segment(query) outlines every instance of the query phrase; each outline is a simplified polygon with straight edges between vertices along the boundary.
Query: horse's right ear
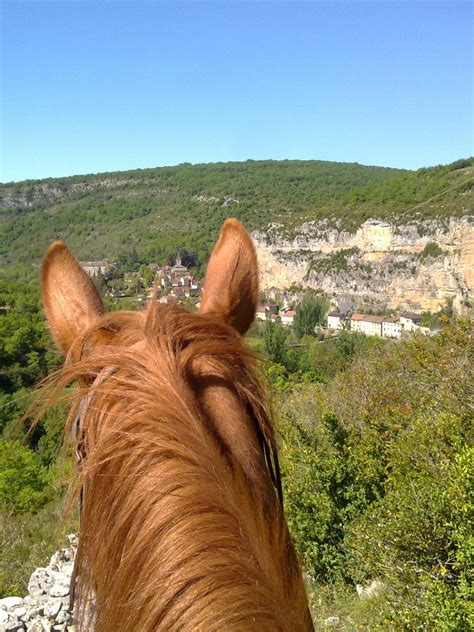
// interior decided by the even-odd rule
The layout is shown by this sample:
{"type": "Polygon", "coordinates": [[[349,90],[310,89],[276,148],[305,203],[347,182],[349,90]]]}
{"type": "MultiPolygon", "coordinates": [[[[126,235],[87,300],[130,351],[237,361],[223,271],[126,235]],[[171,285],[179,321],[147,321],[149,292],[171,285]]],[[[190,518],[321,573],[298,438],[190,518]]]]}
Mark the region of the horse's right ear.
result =
{"type": "Polygon", "coordinates": [[[56,241],[49,248],[43,262],[41,273],[41,287],[42,299],[48,322],[54,341],[61,350],[66,354],[77,335],[95,322],[98,317],[104,312],[103,304],[99,293],[94,283],[71,253],[64,243],[56,241]]]}
{"type": "Polygon", "coordinates": [[[254,321],[258,298],[258,267],[255,249],[249,234],[241,224],[235,219],[228,219],[224,224],[217,243],[212,253],[208,266],[204,284],[204,292],[200,312],[212,314],[230,324],[243,335],[254,321]]]}

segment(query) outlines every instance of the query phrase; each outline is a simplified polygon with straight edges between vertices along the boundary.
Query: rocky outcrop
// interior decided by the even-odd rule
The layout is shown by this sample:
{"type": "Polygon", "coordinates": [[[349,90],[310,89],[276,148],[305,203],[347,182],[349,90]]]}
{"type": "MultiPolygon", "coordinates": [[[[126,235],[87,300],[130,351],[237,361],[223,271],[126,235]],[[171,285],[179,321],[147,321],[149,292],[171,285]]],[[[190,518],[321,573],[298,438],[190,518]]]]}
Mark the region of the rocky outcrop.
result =
{"type": "Polygon", "coordinates": [[[62,549],[52,555],[49,565],[45,568],[38,568],[32,574],[28,584],[28,595],[24,597],[12,596],[0,600],[0,632],[18,632],[22,631],[37,632],[74,632],[73,614],[70,608],[70,586],[77,546],[77,535],[69,536],[70,546],[62,549]]]}
{"type": "Polygon", "coordinates": [[[437,311],[445,306],[447,302],[452,303],[454,311],[459,314],[468,310],[474,289],[474,223],[471,217],[443,219],[400,225],[372,219],[364,222],[354,234],[326,221],[304,223],[291,236],[282,224],[272,224],[264,231],[257,231],[252,235],[257,247],[263,289],[287,290],[296,287],[322,289],[339,309],[394,309],[418,311],[437,311]]]}
{"type": "MultiPolygon", "coordinates": [[[[51,184],[46,181],[33,183],[27,185],[21,184],[0,190],[0,209],[11,209],[20,208],[24,210],[34,207],[44,207],[55,204],[65,198],[70,198],[82,194],[86,194],[99,189],[121,191],[136,182],[132,179],[105,178],[101,179],[60,184],[51,184]]],[[[142,179],[141,184],[148,187],[147,192],[159,195],[168,193],[169,189],[149,189],[155,182],[149,179],[142,179]]],[[[135,194],[141,196],[141,192],[126,191],[127,196],[135,194]]]]}

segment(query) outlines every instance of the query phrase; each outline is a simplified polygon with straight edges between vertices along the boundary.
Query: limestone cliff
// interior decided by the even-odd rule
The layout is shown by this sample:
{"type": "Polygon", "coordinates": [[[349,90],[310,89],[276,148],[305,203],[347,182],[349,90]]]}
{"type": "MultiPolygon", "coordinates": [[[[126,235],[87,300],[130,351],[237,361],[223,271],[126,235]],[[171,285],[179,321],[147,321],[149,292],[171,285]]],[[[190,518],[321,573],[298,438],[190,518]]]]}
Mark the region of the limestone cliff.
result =
{"type": "Polygon", "coordinates": [[[290,235],[282,224],[270,224],[266,230],[253,233],[260,264],[262,289],[317,288],[322,289],[340,309],[394,309],[420,311],[437,311],[450,302],[457,314],[463,313],[469,309],[474,289],[474,222],[471,216],[446,220],[433,220],[401,225],[371,219],[362,224],[355,233],[350,233],[328,221],[304,223],[290,235]]]}

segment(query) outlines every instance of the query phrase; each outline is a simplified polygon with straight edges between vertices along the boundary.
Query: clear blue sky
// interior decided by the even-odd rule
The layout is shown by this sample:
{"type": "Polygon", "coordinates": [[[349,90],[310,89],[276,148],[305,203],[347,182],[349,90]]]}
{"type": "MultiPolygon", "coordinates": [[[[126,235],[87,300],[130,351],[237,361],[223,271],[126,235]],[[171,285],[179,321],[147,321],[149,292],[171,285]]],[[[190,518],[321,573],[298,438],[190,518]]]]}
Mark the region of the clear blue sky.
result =
{"type": "Polygon", "coordinates": [[[2,0],[2,16],[0,182],[174,164],[272,158],[322,159],[411,168],[443,163],[473,154],[473,3],[469,1],[327,2],[129,2],[99,1],[28,2],[2,0]]]}

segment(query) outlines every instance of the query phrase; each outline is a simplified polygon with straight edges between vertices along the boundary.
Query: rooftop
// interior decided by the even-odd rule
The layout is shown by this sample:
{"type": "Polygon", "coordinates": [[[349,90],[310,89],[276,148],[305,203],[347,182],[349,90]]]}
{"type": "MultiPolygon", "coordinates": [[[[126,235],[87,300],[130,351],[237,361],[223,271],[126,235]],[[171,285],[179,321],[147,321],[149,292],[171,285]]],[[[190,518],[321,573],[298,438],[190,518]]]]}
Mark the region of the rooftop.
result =
{"type": "Polygon", "coordinates": [[[355,313],[351,315],[351,320],[356,321],[362,321],[380,324],[384,321],[385,317],[383,316],[368,315],[360,313],[355,313]]]}

